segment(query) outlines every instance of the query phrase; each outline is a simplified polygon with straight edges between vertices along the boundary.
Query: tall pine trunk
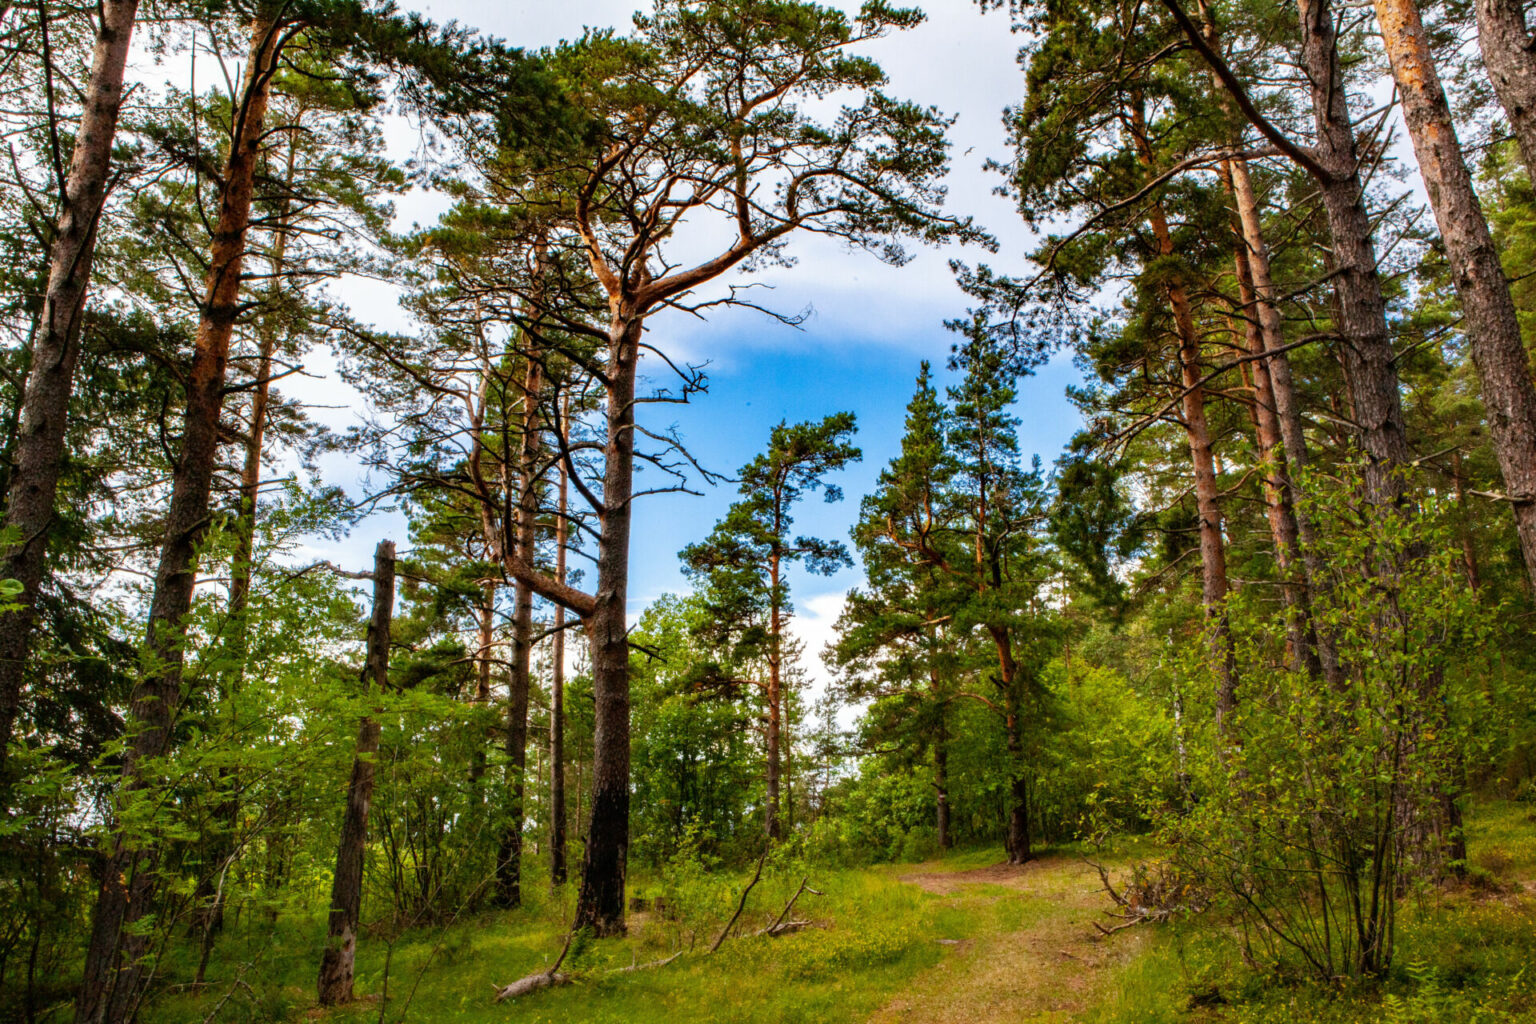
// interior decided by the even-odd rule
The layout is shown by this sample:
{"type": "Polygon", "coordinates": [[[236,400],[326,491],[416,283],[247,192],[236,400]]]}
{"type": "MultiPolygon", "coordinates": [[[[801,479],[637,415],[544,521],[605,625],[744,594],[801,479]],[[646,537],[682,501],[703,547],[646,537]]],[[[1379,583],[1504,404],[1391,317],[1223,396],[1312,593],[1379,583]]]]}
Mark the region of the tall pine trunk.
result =
{"type": "MultiPolygon", "coordinates": [[[[1264,360],[1287,469],[1284,481],[1295,517],[1302,584],[1308,611],[1316,607],[1319,583],[1326,578],[1311,517],[1296,505],[1295,476],[1311,462],[1288,354],[1284,349],[1285,337],[1260,209],[1247,161],[1239,157],[1229,163],[1235,211],[1242,236],[1259,329],[1268,358],[1264,360]]],[[[1328,631],[1316,628],[1315,618],[1309,620],[1308,638],[1313,645],[1323,678],[1337,690],[1345,684],[1334,638],[1328,631]]]]}
{"type": "MultiPolygon", "coordinates": [[[[254,566],[254,543],[273,362],[280,332],[275,312],[266,313],[258,329],[258,354],[240,484],[235,530],[236,550],[232,558],[227,619],[233,632],[231,640],[232,679],[225,698],[238,694],[242,687],[248,655],[250,629],[248,611],[254,566]]],[[[226,790],[214,813],[218,821],[208,865],[216,870],[201,877],[195,899],[198,904],[193,930],[201,936],[202,950],[194,981],[202,984],[215,937],[223,926],[226,889],[223,883],[238,849],[236,836],[239,812],[238,781],[230,769],[220,769],[221,783],[226,790]]],[[[289,233],[287,205],[278,216],[271,257],[272,277],[267,300],[275,305],[281,301],[289,233]]],[[[297,148],[290,139],[285,181],[291,189],[297,148]]],[[[231,734],[238,736],[239,722],[231,722],[231,734]]]]}
{"type": "Polygon", "coordinates": [[[1532,35],[1527,26],[1523,0],[1475,0],[1479,47],[1494,91],[1506,113],[1530,177],[1536,182],[1536,53],[1532,46],[1532,35]]]}
{"type": "Polygon", "coordinates": [[[636,378],[642,320],[617,316],[609,335],[606,392],[605,472],[602,499],[602,528],[598,546],[596,603],[589,621],[595,712],[593,774],[590,799],[591,814],[583,862],[583,873],[574,926],[591,928],[598,937],[621,935],[625,931],[624,898],[629,830],[630,707],[626,610],[633,475],[636,378]]]}
{"type": "MultiPolygon", "coordinates": [[[[202,309],[187,386],[187,401],[180,455],[175,470],[148,624],[145,671],[134,692],[129,718],[130,739],[122,768],[122,796],[129,799],[146,784],[146,763],[168,752],[181,698],[185,617],[191,606],[197,546],[208,527],[210,494],[220,436],[219,427],[230,341],[236,319],[255,174],[271,82],[278,58],[279,26],[260,16],[252,22],[249,56],[235,113],[230,152],[224,171],[202,309]]],[[[130,1019],[136,1011],[152,968],[144,959],[151,937],[138,923],[153,909],[157,853],[153,846],[118,829],[105,862],[75,1015],[82,1024],[130,1019]]]]}
{"type": "Polygon", "coordinates": [[[1331,255],[1337,323],[1343,341],[1339,348],[1360,445],[1366,457],[1365,476],[1369,494],[1377,506],[1399,505],[1405,498],[1406,485],[1398,471],[1410,461],[1397,370],[1386,317],[1386,305],[1364,196],[1357,147],[1337,45],[1335,22],[1331,0],[1298,0],[1302,36],[1301,59],[1309,83],[1317,136],[1316,161],[1325,174],[1318,182],[1333,244],[1331,255]]]}
{"type": "Polygon", "coordinates": [[[781,741],[782,737],[782,677],[781,673],[782,633],[781,567],[779,554],[776,550],[770,557],[770,619],[767,696],[767,705],[765,795],[765,831],[769,841],[781,838],[780,812],[781,808],[780,788],[782,769],[781,741]]]}
{"type": "Polygon", "coordinates": [[[1530,365],[1508,284],[1464,158],[1415,0],[1375,0],[1377,19],[1401,97],[1404,116],[1420,170],[1441,235],[1463,313],[1465,331],[1479,378],[1493,445],[1512,504],[1528,577],[1536,587],[1536,387],[1532,386],[1530,365]]]}
{"type": "Polygon", "coordinates": [[[13,732],[34,625],[38,591],[44,575],[48,536],[54,513],[71,394],[79,355],[82,321],[123,91],[123,79],[138,0],[104,0],[77,134],[48,258],[46,291],[33,342],[31,365],[22,396],[20,429],[15,441],[14,468],[8,489],[5,525],[17,538],[0,565],[0,576],[17,580],[24,586],[12,609],[0,613],[0,804],[7,804],[8,748],[13,732]]]}
{"type": "MultiPolygon", "coordinates": [[[[328,1006],[349,1002],[353,996],[354,967],[360,916],[365,846],[375,775],[374,757],[379,747],[380,725],[367,714],[361,719],[338,847],[330,905],[326,945],[322,955],[317,986],[319,1005],[328,1006]]],[[[372,689],[382,694],[388,686],[388,669],[395,583],[395,543],[385,540],[377,545],[373,575],[373,610],[367,636],[367,653],[362,679],[365,691],[372,689]]]]}

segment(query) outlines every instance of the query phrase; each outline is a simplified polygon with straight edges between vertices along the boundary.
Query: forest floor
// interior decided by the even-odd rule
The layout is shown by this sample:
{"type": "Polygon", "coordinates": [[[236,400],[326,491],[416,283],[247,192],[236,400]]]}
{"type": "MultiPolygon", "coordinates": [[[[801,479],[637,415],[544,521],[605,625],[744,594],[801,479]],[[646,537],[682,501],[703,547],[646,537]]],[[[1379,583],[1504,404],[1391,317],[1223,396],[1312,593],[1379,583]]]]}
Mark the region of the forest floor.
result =
{"type": "MultiPolygon", "coordinates": [[[[705,953],[738,899],[746,876],[697,878],[693,913],[632,913],[629,937],[594,944],[566,961],[577,982],[498,1005],[492,988],[547,967],[561,945],[573,895],[530,891],[528,906],[394,935],[364,934],[358,957],[357,1002],[325,1012],[313,1007],[313,985],[322,919],[291,915],[263,928],[238,927],[220,944],[202,991],[171,987],[142,1014],[146,1024],[265,1021],[390,1024],[400,1021],[619,1024],[1162,1024],[1410,1024],[1536,1021],[1536,815],[1528,805],[1478,807],[1468,820],[1477,885],[1422,894],[1405,902],[1400,913],[1398,957],[1386,984],[1359,990],[1278,984],[1242,965],[1232,927],[1206,916],[1174,926],[1139,926],[1105,937],[1093,927],[1111,907],[1095,871],[1075,847],[1052,850],[1028,865],[1009,867],[995,848],[959,851],[932,862],[812,873],[819,896],[803,895],[793,913],[812,925],[781,939],[751,935],[772,920],[803,878],[802,869],[769,869],[751,895],[738,932],[713,955],[705,953]],[[622,968],[663,959],[679,949],[689,951],[665,966],[631,972],[622,968]]],[[[1156,857],[1156,847],[1138,841],[1103,855],[1114,872],[1156,857]]],[[[172,982],[188,968],[183,950],[172,950],[165,966],[172,982]]],[[[660,880],[639,878],[633,889],[654,898],[660,880]]]]}
{"type": "Polygon", "coordinates": [[[1080,856],[1052,853],[1021,866],[1001,864],[961,871],[947,870],[943,861],[919,866],[897,878],[943,900],[967,904],[988,901],[1017,901],[1031,910],[1022,927],[983,934],[956,944],[951,954],[916,978],[913,984],[870,1018],[870,1024],[958,1024],[1000,1021],[1067,1021],[1102,1006],[1113,969],[1134,960],[1144,950],[1146,931],[1104,937],[1093,926],[1111,906],[1097,872],[1080,856]]]}

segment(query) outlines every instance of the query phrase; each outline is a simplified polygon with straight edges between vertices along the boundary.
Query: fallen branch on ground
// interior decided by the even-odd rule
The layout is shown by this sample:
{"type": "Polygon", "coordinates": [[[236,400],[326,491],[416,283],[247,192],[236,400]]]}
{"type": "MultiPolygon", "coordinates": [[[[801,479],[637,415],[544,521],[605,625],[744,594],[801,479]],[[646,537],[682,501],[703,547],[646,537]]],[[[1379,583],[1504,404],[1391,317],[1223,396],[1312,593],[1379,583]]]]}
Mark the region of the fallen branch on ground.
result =
{"type": "MultiPolygon", "coordinates": [[[[570,951],[576,932],[574,928],[567,936],[559,956],[550,968],[526,976],[504,986],[493,985],[496,1003],[532,994],[545,989],[572,984],[580,978],[574,974],[563,974],[558,971],[570,951]]],[[[799,898],[806,893],[819,896],[826,894],[809,886],[807,875],[771,924],[755,932],[750,933],[750,937],[762,936],[777,937],[797,932],[812,925],[812,921],[799,919],[789,920],[789,916],[799,898]]],[[[768,852],[766,848],[758,862],[753,876],[742,892],[734,913],[708,951],[702,955],[707,956],[717,951],[735,927],[744,912],[749,895],[759,882],[768,852]]],[[[682,957],[692,948],[682,949],[665,958],[608,970],[605,974],[621,974],[663,967],[682,957]]]]}
{"type": "Polygon", "coordinates": [[[802,894],[808,892],[814,895],[824,895],[824,892],[808,887],[808,877],[807,875],[771,925],[754,933],[754,936],[765,935],[776,937],[798,931],[810,925],[810,920],[785,920],[795,903],[802,894]]]}
{"type": "Polygon", "coordinates": [[[712,954],[718,950],[742,914],[748,897],[753,888],[758,884],[769,850],[766,844],[764,850],[760,857],[753,877],[743,891],[734,913],[709,950],[712,954]]]}
{"type": "Polygon", "coordinates": [[[1198,886],[1190,883],[1170,864],[1163,862],[1152,868],[1139,864],[1133,866],[1131,879],[1123,892],[1116,890],[1104,865],[1083,858],[1099,875],[1103,889],[1120,910],[1104,912],[1107,916],[1119,919],[1121,923],[1108,927],[1095,921],[1094,926],[1102,935],[1107,936],[1145,922],[1165,922],[1180,914],[1199,914],[1210,906],[1208,895],[1198,886]]]}
{"type": "Polygon", "coordinates": [[[492,986],[497,990],[495,1001],[499,1003],[507,999],[520,997],[547,988],[571,984],[572,978],[568,975],[562,975],[557,972],[568,954],[578,929],[572,928],[567,934],[563,947],[554,964],[547,970],[526,976],[503,987],[492,986]]]}

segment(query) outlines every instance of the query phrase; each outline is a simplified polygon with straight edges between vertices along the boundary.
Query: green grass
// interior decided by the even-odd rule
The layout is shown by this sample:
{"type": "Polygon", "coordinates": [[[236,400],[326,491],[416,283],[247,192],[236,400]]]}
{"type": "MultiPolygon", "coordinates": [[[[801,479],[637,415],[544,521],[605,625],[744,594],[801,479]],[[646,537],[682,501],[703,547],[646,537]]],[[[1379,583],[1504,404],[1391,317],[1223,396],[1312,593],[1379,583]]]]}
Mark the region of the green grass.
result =
{"type": "MultiPolygon", "coordinates": [[[[939,862],[813,873],[811,883],[826,895],[802,897],[794,916],[813,919],[818,926],[785,938],[733,938],[715,955],[704,955],[746,876],[708,877],[703,912],[676,920],[633,914],[628,938],[593,944],[571,964],[579,983],[508,1004],[493,1003],[493,988],[544,968],[559,951],[574,896],[569,888],[557,897],[532,890],[528,907],[408,932],[392,944],[366,933],[360,946],[356,1004],[318,1015],[312,996],[324,919],[288,917],[274,925],[243,920],[220,942],[203,992],[167,991],[145,1010],[145,1024],[193,1024],[228,996],[215,1018],[221,1022],[325,1020],[345,1024],[379,1021],[387,965],[389,998],[382,1021],[688,1024],[728,1020],[744,1024],[861,1022],[902,992],[943,984],[946,973],[979,967],[985,945],[961,953],[937,940],[998,939],[1060,919],[1062,929],[1071,927],[1051,886],[1083,886],[1083,879],[1043,873],[1027,898],[1015,888],[978,882],[940,897],[900,880],[913,872],[935,875],[987,868],[1003,859],[996,847],[955,851],[939,862]],[[691,944],[692,951],[660,969],[616,974],[614,968],[657,960],[691,944]],[[951,955],[943,973],[923,973],[951,955]]],[[[1140,929],[1104,941],[1142,952],[1120,957],[1094,978],[1094,1006],[1076,1017],[1085,1024],[1224,1022],[1228,1024],[1426,1024],[1437,1021],[1474,1024],[1536,1019],[1536,902],[1519,883],[1536,878],[1536,821],[1527,805],[1490,803],[1479,806],[1467,822],[1474,882],[1453,891],[1426,893],[1403,902],[1397,956],[1391,975],[1380,986],[1330,988],[1277,982],[1242,965],[1231,928],[1211,914],[1179,925],[1140,929]]],[[[775,917],[801,876],[770,869],[752,895],[739,932],[753,932],[775,917]]],[[[1114,865],[1157,856],[1156,847],[1138,840],[1102,855],[1114,865]]],[[[171,952],[166,974],[173,982],[191,976],[190,948],[171,952]]],[[[653,896],[666,888],[660,878],[639,878],[633,889],[653,896]]]]}
{"type": "MultiPolygon", "coordinates": [[[[488,913],[443,929],[422,929],[398,939],[390,951],[382,940],[365,938],[360,945],[356,991],[364,999],[322,1017],[337,1022],[378,1021],[387,955],[389,1002],[384,1020],[533,1022],[566,1021],[684,1024],[719,1020],[724,1006],[734,1022],[861,1021],[944,952],[936,937],[960,938],[999,923],[992,915],[967,915],[882,870],[838,872],[812,880],[825,896],[802,896],[795,913],[823,925],[781,938],[751,937],[729,939],[716,955],[704,955],[720,925],[690,930],[650,915],[633,916],[628,938],[596,943],[570,967],[582,978],[578,984],[542,993],[516,1004],[493,1004],[493,988],[544,968],[560,950],[569,901],[540,898],[520,911],[488,913]],[[695,949],[664,968],[613,975],[613,968],[660,959],[692,941],[695,949]]],[[[222,1022],[299,1020],[311,1009],[322,920],[288,921],[258,936],[244,927],[227,939],[211,967],[205,991],[162,995],[144,1016],[152,1024],[200,1021],[231,988],[242,963],[254,961],[237,990],[218,1017],[222,1022]]],[[[774,918],[800,879],[766,877],[753,893],[738,932],[756,931],[774,918]]],[[[172,975],[185,974],[178,950],[172,975]]]]}

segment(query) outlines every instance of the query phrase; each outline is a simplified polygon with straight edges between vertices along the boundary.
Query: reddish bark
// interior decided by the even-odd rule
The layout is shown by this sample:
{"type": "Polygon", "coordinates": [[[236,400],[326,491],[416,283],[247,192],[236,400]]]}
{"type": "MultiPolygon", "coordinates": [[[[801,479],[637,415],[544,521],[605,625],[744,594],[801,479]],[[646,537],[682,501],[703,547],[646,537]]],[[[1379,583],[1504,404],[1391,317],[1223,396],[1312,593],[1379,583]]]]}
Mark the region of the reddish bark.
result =
{"type": "Polygon", "coordinates": [[[1416,3],[1411,0],[1375,0],[1377,19],[1402,101],[1403,112],[1420,170],[1441,235],[1463,313],[1464,328],[1478,373],[1493,446],[1510,497],[1528,577],[1536,587],[1536,386],[1532,385],[1530,364],[1504,271],[1472,183],[1416,3]]]}
{"type": "MultiPolygon", "coordinates": [[[[122,791],[129,796],[144,786],[145,763],[167,753],[181,700],[184,621],[193,593],[196,548],[207,528],[230,341],[236,317],[256,168],[270,86],[280,50],[280,28],[272,21],[261,17],[252,22],[250,52],[237,104],[229,155],[225,165],[202,310],[187,387],[187,401],[181,450],[174,473],[164,541],[151,604],[144,675],[135,688],[129,717],[131,738],[122,769],[122,791]]],[[[119,830],[104,865],[75,1017],[82,1024],[131,1019],[149,981],[149,936],[135,926],[152,908],[158,857],[151,845],[141,844],[119,830]]]]}

